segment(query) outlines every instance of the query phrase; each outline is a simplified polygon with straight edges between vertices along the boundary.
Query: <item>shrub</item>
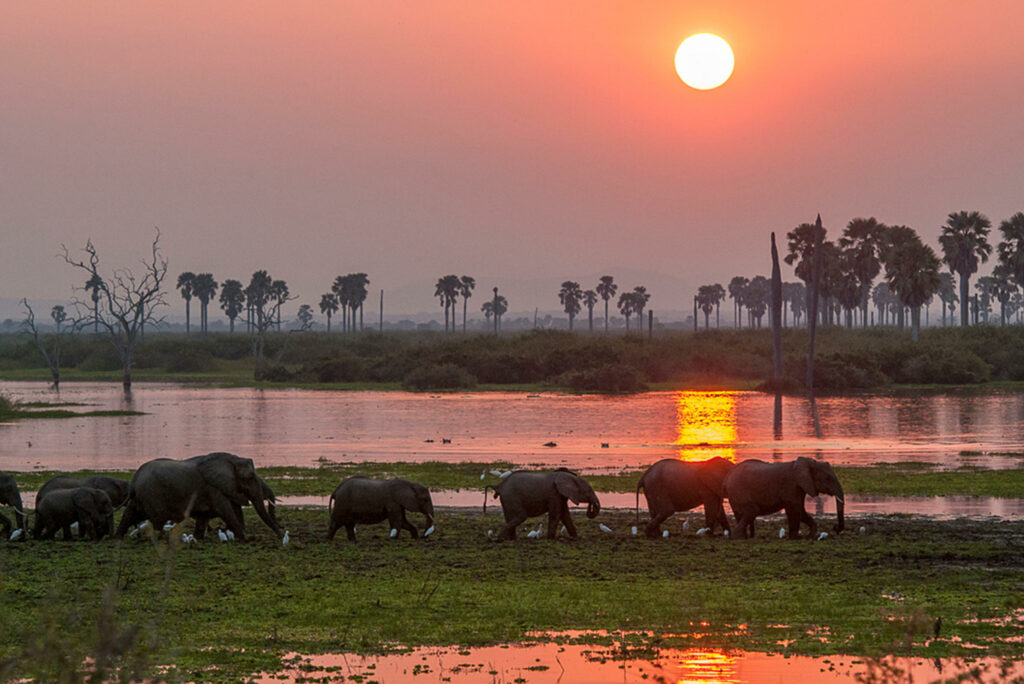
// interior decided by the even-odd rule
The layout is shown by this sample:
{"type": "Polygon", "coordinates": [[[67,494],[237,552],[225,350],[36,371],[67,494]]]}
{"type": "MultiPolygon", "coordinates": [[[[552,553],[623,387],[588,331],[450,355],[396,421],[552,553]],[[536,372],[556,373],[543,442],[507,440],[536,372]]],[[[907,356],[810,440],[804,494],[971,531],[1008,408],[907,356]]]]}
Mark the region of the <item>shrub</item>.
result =
{"type": "Polygon", "coordinates": [[[402,382],[403,386],[408,389],[422,390],[439,389],[468,389],[476,386],[476,378],[456,364],[447,363],[442,365],[426,366],[415,369],[406,375],[402,382]]]}
{"type": "Polygon", "coordinates": [[[173,372],[200,372],[212,370],[215,365],[213,355],[205,349],[188,346],[179,346],[171,353],[166,366],[167,370],[173,372]]]}
{"type": "Polygon", "coordinates": [[[907,359],[896,378],[897,382],[920,384],[962,384],[986,382],[990,377],[990,366],[973,352],[968,350],[955,351],[939,348],[907,359]]]}
{"type": "Polygon", "coordinates": [[[366,362],[361,358],[345,353],[341,353],[335,356],[315,362],[301,372],[303,376],[322,383],[355,382],[365,379],[366,373],[366,362]]]}
{"type": "Polygon", "coordinates": [[[646,390],[647,386],[641,373],[636,368],[626,365],[609,365],[598,368],[579,371],[571,371],[558,378],[559,382],[569,385],[573,390],[584,392],[619,393],[632,393],[646,390]]]}

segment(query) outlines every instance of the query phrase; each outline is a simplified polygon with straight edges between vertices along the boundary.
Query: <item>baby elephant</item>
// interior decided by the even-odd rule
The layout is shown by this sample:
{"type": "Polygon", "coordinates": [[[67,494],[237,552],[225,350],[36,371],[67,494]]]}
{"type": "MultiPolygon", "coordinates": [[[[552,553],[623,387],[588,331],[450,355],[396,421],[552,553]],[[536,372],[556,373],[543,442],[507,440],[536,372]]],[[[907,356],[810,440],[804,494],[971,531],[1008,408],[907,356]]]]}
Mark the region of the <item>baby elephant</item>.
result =
{"type": "Polygon", "coordinates": [[[36,506],[50,492],[62,489],[72,489],[80,487],[90,487],[102,490],[106,492],[114,506],[119,507],[125,503],[129,489],[129,480],[115,478],[107,476],[94,476],[87,478],[78,478],[67,476],[57,476],[46,482],[40,489],[36,497],[36,506]]]}
{"type": "Polygon", "coordinates": [[[63,529],[65,541],[71,539],[71,524],[78,522],[81,537],[99,540],[105,535],[113,533],[113,506],[108,495],[102,490],[89,487],[80,487],[73,489],[60,489],[49,492],[38,504],[36,510],[36,518],[33,535],[38,539],[53,539],[58,529],[63,529]]]}
{"type": "MultiPolygon", "coordinates": [[[[569,513],[567,500],[571,500],[575,504],[586,502],[588,506],[587,518],[595,518],[600,510],[600,503],[592,487],[581,477],[563,468],[551,472],[515,471],[494,487],[494,498],[500,498],[506,523],[498,533],[498,540],[516,539],[516,528],[528,518],[548,513],[547,538],[552,539],[556,538],[559,522],[564,525],[570,538],[577,538],[577,533],[569,513]]],[[[484,512],[486,512],[486,490],[492,486],[487,484],[485,490],[484,512]]]]}
{"type": "Polygon", "coordinates": [[[416,528],[406,519],[406,511],[415,511],[425,515],[427,524],[424,537],[434,532],[434,510],[429,490],[421,484],[398,478],[379,480],[358,476],[349,478],[340,483],[330,497],[329,507],[330,523],[326,538],[331,541],[339,527],[345,527],[348,539],[355,541],[355,524],[375,524],[387,519],[391,529],[390,536],[395,539],[401,529],[407,529],[414,539],[418,536],[416,528]]]}

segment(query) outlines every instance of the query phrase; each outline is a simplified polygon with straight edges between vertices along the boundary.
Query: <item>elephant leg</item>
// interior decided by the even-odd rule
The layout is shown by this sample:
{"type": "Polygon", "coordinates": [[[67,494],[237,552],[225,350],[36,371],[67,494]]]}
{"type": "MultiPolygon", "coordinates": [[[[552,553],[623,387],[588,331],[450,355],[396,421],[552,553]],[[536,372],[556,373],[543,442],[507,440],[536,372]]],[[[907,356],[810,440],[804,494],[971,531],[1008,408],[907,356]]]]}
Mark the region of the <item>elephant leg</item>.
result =
{"type": "Polygon", "coordinates": [[[812,539],[817,537],[817,526],[816,522],[806,511],[802,509],[801,512],[801,521],[807,524],[810,530],[810,536],[812,539]]]}
{"type": "Polygon", "coordinates": [[[114,537],[118,539],[123,539],[130,526],[139,524],[145,520],[145,516],[138,509],[131,500],[126,505],[114,537]]]}
{"type": "Polygon", "coordinates": [[[197,540],[203,540],[208,529],[209,525],[209,519],[205,517],[196,517],[194,526],[193,537],[197,540]]]}
{"type": "Polygon", "coordinates": [[[355,532],[355,524],[345,524],[347,539],[350,541],[356,541],[355,532]]]}
{"type": "Polygon", "coordinates": [[[12,524],[8,518],[0,513],[0,531],[2,531],[3,536],[8,536],[12,528],[12,524]]]}
{"type": "MultiPolygon", "coordinates": [[[[63,534],[63,541],[71,541],[74,537],[71,529],[70,524],[61,526],[63,534]]],[[[80,532],[81,530],[81,524],[80,526],[80,532]]]]}
{"type": "Polygon", "coordinates": [[[668,511],[656,514],[652,512],[652,516],[650,521],[645,528],[645,535],[649,538],[658,538],[661,534],[661,526],[671,515],[673,511],[670,509],[668,511]]]}
{"type": "Polygon", "coordinates": [[[754,524],[755,516],[745,513],[736,514],[736,522],[735,529],[737,533],[736,535],[738,539],[750,538],[754,538],[754,524]]]}
{"type": "Polygon", "coordinates": [[[246,541],[244,526],[235,514],[235,507],[232,503],[225,501],[219,501],[214,503],[214,512],[221,518],[228,528],[235,536],[238,541],[246,541]]]}
{"type": "Polygon", "coordinates": [[[797,539],[799,536],[800,524],[805,513],[794,506],[785,508],[788,525],[789,537],[791,539],[797,539]]]}
{"type": "Polygon", "coordinates": [[[563,500],[561,505],[560,516],[561,523],[565,525],[567,535],[572,539],[576,539],[578,535],[576,527],[574,524],[569,510],[567,501],[563,500]]]}
{"type": "Polygon", "coordinates": [[[515,515],[506,516],[506,523],[501,529],[498,534],[498,540],[512,539],[516,539],[516,530],[518,526],[524,522],[528,517],[524,514],[517,514],[515,515]]]}
{"type": "Polygon", "coordinates": [[[330,520],[326,538],[327,541],[331,541],[334,537],[339,527],[339,526],[333,518],[333,517],[330,520]]]}
{"type": "Polygon", "coordinates": [[[410,523],[407,518],[405,511],[403,510],[401,514],[401,528],[408,530],[413,538],[418,538],[418,532],[415,526],[410,523]]]}

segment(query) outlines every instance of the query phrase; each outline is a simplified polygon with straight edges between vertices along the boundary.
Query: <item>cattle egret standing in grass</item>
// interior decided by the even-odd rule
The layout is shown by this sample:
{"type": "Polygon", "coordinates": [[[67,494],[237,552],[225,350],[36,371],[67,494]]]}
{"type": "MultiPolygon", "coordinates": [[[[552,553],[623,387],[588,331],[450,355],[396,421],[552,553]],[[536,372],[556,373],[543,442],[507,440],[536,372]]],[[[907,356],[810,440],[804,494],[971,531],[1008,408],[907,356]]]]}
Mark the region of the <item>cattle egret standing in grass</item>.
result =
{"type": "Polygon", "coordinates": [[[682,526],[682,529],[685,531],[689,529],[689,523],[688,519],[684,519],[682,526]]]}
{"type": "Polygon", "coordinates": [[[669,536],[669,532],[667,529],[663,531],[662,536],[664,538],[668,538],[669,536]]]}
{"type": "Polygon", "coordinates": [[[631,534],[634,536],[638,535],[637,534],[637,528],[636,526],[632,526],[631,529],[631,534]]]}
{"type": "Polygon", "coordinates": [[[860,526],[859,529],[859,533],[861,534],[865,534],[866,532],[866,527],[864,526],[860,526]]]}
{"type": "Polygon", "coordinates": [[[165,532],[169,532],[174,528],[175,524],[171,521],[167,521],[163,527],[163,531],[165,532]]]}
{"type": "Polygon", "coordinates": [[[390,531],[390,538],[396,538],[398,534],[398,529],[394,528],[393,527],[390,531]]]}
{"type": "Polygon", "coordinates": [[[480,480],[484,480],[486,475],[486,469],[483,471],[482,472],[480,478],[480,480]]]}
{"type": "Polygon", "coordinates": [[[817,537],[817,541],[821,541],[825,539],[829,536],[828,532],[823,532],[817,537]]]}
{"type": "Polygon", "coordinates": [[[786,530],[783,526],[783,528],[780,528],[779,533],[779,535],[778,535],[780,539],[784,538],[786,535],[786,530]]]}
{"type": "Polygon", "coordinates": [[[500,478],[503,479],[508,477],[512,474],[512,470],[509,470],[505,471],[500,474],[500,478]]]}
{"type": "Polygon", "coordinates": [[[697,536],[701,536],[706,534],[710,532],[712,528],[702,527],[696,533],[697,536]]]}
{"type": "Polygon", "coordinates": [[[285,530],[285,531],[282,538],[282,545],[286,547],[289,543],[290,539],[288,530],[285,530]]]}
{"type": "Polygon", "coordinates": [[[228,538],[223,529],[218,529],[218,536],[219,540],[223,543],[228,541],[228,538]]]}
{"type": "Polygon", "coordinates": [[[604,532],[608,533],[612,532],[612,529],[603,523],[599,523],[599,529],[604,532]]]}
{"type": "Polygon", "coordinates": [[[226,536],[229,541],[233,541],[235,540],[235,536],[233,532],[229,529],[224,532],[226,536]]]}
{"type": "Polygon", "coordinates": [[[13,531],[10,536],[8,541],[14,541],[20,538],[23,534],[23,529],[20,528],[13,531]]]}
{"type": "Polygon", "coordinates": [[[77,534],[79,529],[79,524],[76,520],[76,522],[71,523],[70,528],[73,533],[77,534]]]}
{"type": "Polygon", "coordinates": [[[432,525],[424,532],[423,536],[426,537],[431,535],[435,530],[435,529],[434,525],[432,525]]]}

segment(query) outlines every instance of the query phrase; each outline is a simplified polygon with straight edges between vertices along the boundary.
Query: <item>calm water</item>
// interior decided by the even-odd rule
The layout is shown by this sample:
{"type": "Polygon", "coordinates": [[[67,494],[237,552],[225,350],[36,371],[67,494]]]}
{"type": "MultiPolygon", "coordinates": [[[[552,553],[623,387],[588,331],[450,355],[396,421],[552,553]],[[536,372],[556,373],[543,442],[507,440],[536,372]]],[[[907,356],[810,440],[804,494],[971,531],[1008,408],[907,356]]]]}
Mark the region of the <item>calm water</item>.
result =
{"type": "Polygon", "coordinates": [[[1024,453],[1024,394],[1011,392],[838,397],[817,400],[822,437],[816,437],[810,404],[802,398],[783,398],[780,433],[773,428],[773,397],[751,392],[656,392],[624,397],[508,393],[424,394],[397,392],[332,392],[292,389],[196,388],[167,384],[139,384],[128,401],[117,384],[67,383],[58,395],[41,383],[4,382],[0,392],[19,400],[77,402],[89,405],[76,410],[129,408],[147,413],[142,416],[24,421],[0,426],[0,470],[101,468],[126,470],[155,457],[180,458],[222,449],[254,458],[258,464],[313,465],[320,459],[336,461],[493,461],[593,469],[643,466],[665,457],[704,459],[717,454],[732,459],[816,456],[838,464],[863,464],[884,461],[921,460],[953,467],[967,462],[1002,468],[1022,463],[1008,452],[1024,453]]]}

